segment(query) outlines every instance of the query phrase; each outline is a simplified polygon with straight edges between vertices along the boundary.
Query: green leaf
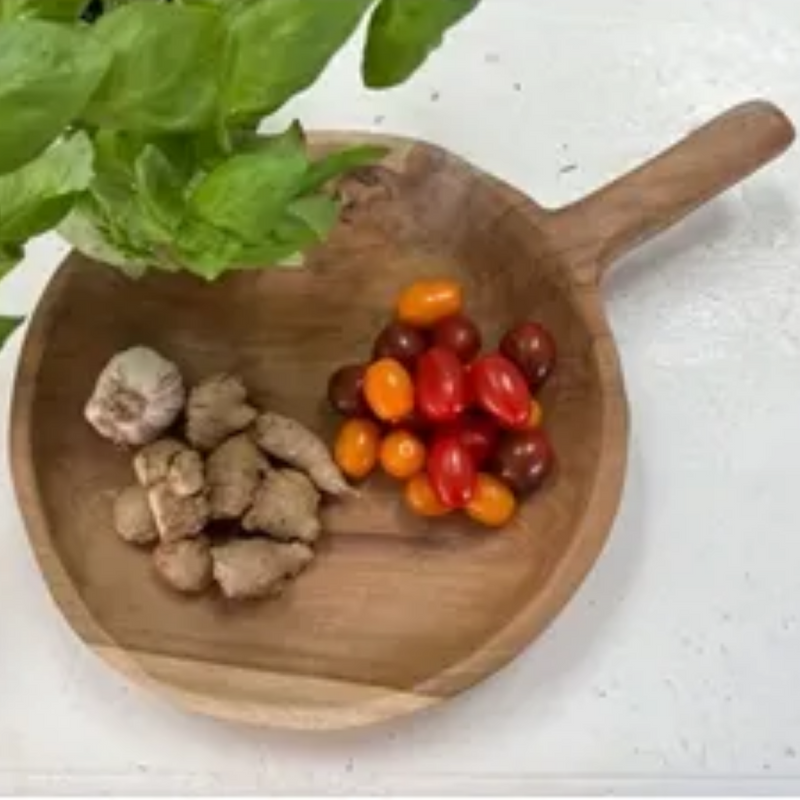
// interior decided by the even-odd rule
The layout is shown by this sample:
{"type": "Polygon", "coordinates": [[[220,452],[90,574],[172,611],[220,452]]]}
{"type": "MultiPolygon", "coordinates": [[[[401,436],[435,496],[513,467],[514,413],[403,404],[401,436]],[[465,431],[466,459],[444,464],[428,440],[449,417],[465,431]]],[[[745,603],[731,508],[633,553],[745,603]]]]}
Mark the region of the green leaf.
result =
{"type": "Polygon", "coordinates": [[[36,159],[15,172],[0,177],[0,243],[23,242],[32,237],[45,232],[59,223],[69,212],[78,194],[86,190],[92,181],[94,173],[93,166],[94,152],[88,137],[82,132],[56,143],[36,159]]]}
{"type": "Polygon", "coordinates": [[[89,0],[0,0],[0,20],[5,21],[23,19],[47,19],[62,22],[73,22],[77,21],[88,4],[89,0]]]}
{"type": "Polygon", "coordinates": [[[388,148],[378,146],[367,145],[353,147],[329,154],[311,164],[303,183],[302,192],[308,192],[317,191],[330,181],[355,169],[372,164],[380,160],[388,154],[388,148]]]}
{"type": "Polygon", "coordinates": [[[220,164],[201,181],[190,197],[190,205],[197,215],[213,226],[230,232],[253,244],[259,243],[280,217],[288,204],[297,194],[306,173],[307,159],[304,150],[290,129],[282,140],[263,150],[234,156],[220,164]]]}
{"type": "Polygon", "coordinates": [[[118,268],[130,277],[136,278],[142,276],[153,259],[120,241],[115,239],[100,208],[92,198],[82,198],[69,215],[59,226],[59,233],[77,249],[95,261],[118,268]]]}
{"type": "Polygon", "coordinates": [[[230,28],[230,55],[224,93],[224,104],[228,115],[235,117],[260,117],[274,112],[296,94],[312,85],[341,46],[347,41],[374,0],[251,0],[232,4],[228,17],[230,28]]]}
{"type": "Polygon", "coordinates": [[[177,234],[174,244],[179,261],[184,264],[189,271],[207,280],[213,280],[234,267],[244,245],[237,237],[202,220],[187,218],[183,223],[177,234]]]}
{"type": "Polygon", "coordinates": [[[321,242],[326,238],[336,224],[339,214],[339,205],[333,198],[323,195],[305,197],[295,201],[288,206],[287,213],[289,217],[301,221],[315,234],[317,240],[321,242]]]}
{"type": "Polygon", "coordinates": [[[113,52],[114,56],[110,69],[84,115],[87,122],[110,128],[151,133],[201,130],[211,126],[217,109],[219,86],[225,50],[225,29],[221,13],[213,8],[166,5],[150,2],[127,5],[103,17],[92,29],[96,39],[113,52]]]}
{"type": "Polygon", "coordinates": [[[18,244],[6,243],[0,245],[0,278],[4,277],[24,259],[24,251],[22,246],[18,244]]]}
{"type": "MultiPolygon", "coordinates": [[[[162,179],[150,174],[155,168],[156,154],[145,157],[148,148],[157,149],[155,145],[148,145],[142,136],[125,132],[101,131],[95,138],[97,158],[97,175],[89,190],[102,215],[105,229],[114,243],[126,249],[141,253],[152,253],[155,247],[170,242],[179,221],[170,221],[171,212],[165,207],[167,201],[163,195],[164,187],[156,188],[155,184],[162,179]]],[[[158,149],[163,159],[167,157],[158,149]]],[[[178,152],[176,147],[169,152],[178,152]]]]}
{"type": "Polygon", "coordinates": [[[140,154],[135,163],[135,172],[139,198],[144,207],[157,222],[168,231],[173,232],[180,226],[186,211],[186,204],[183,192],[184,186],[184,178],[180,171],[168,158],[164,152],[154,145],[147,145],[140,154]]]}
{"type": "Polygon", "coordinates": [[[0,316],[0,347],[2,347],[8,339],[25,320],[23,317],[14,317],[0,316]]]}
{"type": "Polygon", "coordinates": [[[365,84],[372,88],[387,88],[401,84],[421,66],[432,52],[442,44],[445,33],[476,8],[480,0],[383,0],[371,18],[362,71],[365,84]]]}
{"type": "Polygon", "coordinates": [[[56,23],[31,20],[0,25],[0,144],[0,174],[11,172],[42,152],[83,109],[105,73],[108,65],[107,52],[82,32],[56,23]]]}

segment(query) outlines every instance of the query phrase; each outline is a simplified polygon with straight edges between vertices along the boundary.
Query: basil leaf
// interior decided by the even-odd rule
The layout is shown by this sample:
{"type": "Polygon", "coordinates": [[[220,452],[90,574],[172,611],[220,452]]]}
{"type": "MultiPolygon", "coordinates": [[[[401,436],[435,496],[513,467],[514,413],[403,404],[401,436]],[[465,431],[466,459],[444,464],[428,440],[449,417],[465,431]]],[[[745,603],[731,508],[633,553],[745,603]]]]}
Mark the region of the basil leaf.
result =
{"type": "Polygon", "coordinates": [[[2,347],[8,339],[25,320],[23,317],[14,317],[0,316],[0,347],[2,347]]]}
{"type": "Polygon", "coordinates": [[[0,245],[0,278],[5,277],[16,265],[24,259],[24,251],[22,246],[18,244],[4,243],[0,245]]]}
{"type": "Polygon", "coordinates": [[[74,22],[78,20],[88,4],[90,0],[0,0],[0,17],[3,21],[21,19],[29,19],[36,18],[64,22],[74,22]]]}
{"type": "Polygon", "coordinates": [[[334,227],[339,218],[339,205],[333,198],[323,195],[300,198],[292,203],[287,207],[287,214],[290,218],[300,221],[312,231],[319,242],[323,241],[334,227]]]}
{"type": "Polygon", "coordinates": [[[202,220],[187,218],[183,223],[178,232],[174,243],[179,259],[189,271],[209,281],[213,280],[234,267],[243,248],[243,242],[231,234],[221,230],[202,220]]]}
{"type": "Polygon", "coordinates": [[[0,24],[0,163],[0,174],[13,171],[42,152],[82,110],[102,78],[108,66],[108,57],[105,50],[80,31],[55,23],[32,20],[0,24]]]}
{"type": "Polygon", "coordinates": [[[176,230],[184,217],[186,205],[183,193],[184,181],[180,172],[160,149],[152,145],[147,145],[135,162],[135,173],[140,200],[151,216],[164,228],[170,231],[176,230]]]}
{"type": "Polygon", "coordinates": [[[115,237],[102,210],[90,196],[81,199],[69,215],[58,228],[60,234],[76,248],[97,262],[118,268],[130,277],[137,278],[143,276],[152,260],[146,254],[135,249],[123,240],[115,237]]]}
{"type": "Polygon", "coordinates": [[[258,243],[277,221],[287,205],[297,194],[306,173],[307,159],[303,148],[289,131],[280,142],[263,150],[234,156],[223,162],[206,176],[193,191],[189,202],[192,209],[198,216],[217,228],[226,230],[253,244],[258,243]]]}
{"type": "Polygon", "coordinates": [[[311,164],[303,183],[302,193],[317,191],[330,181],[355,169],[372,164],[380,160],[388,154],[388,148],[378,146],[366,145],[353,147],[329,154],[311,164]]]}
{"type": "Polygon", "coordinates": [[[221,13],[211,8],[169,5],[145,2],[128,5],[103,16],[93,28],[95,38],[112,51],[114,56],[109,70],[83,117],[89,122],[107,128],[151,133],[199,130],[211,126],[217,109],[220,76],[225,50],[225,30],[221,13]]]}
{"type": "Polygon", "coordinates": [[[78,133],[70,138],[56,143],[36,159],[13,173],[0,177],[0,242],[15,242],[24,241],[48,230],[59,223],[69,212],[78,193],[85,191],[91,183],[94,173],[93,167],[94,151],[86,134],[78,133]]]}
{"type": "Polygon", "coordinates": [[[230,28],[230,56],[224,91],[224,103],[227,114],[234,117],[258,117],[270,114],[285,104],[291,97],[312,85],[334,55],[353,33],[362,17],[374,0],[252,0],[233,4],[228,16],[230,28]]]}
{"type": "Polygon", "coordinates": [[[479,0],[382,0],[371,18],[362,71],[365,84],[372,88],[387,88],[401,84],[423,64],[431,53],[442,44],[444,33],[477,7],[479,0]]]}

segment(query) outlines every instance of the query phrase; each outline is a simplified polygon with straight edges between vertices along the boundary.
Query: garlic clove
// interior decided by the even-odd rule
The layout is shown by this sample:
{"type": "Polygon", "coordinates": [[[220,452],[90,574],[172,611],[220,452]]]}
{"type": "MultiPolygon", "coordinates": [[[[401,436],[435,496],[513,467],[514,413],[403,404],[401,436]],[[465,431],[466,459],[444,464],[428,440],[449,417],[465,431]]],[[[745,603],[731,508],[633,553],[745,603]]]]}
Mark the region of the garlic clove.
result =
{"type": "Polygon", "coordinates": [[[137,446],[152,442],[164,433],[175,421],[185,406],[186,392],[183,379],[177,366],[150,348],[138,346],[119,353],[110,360],[99,376],[93,393],[85,409],[85,417],[100,435],[122,445],[137,446]]]}

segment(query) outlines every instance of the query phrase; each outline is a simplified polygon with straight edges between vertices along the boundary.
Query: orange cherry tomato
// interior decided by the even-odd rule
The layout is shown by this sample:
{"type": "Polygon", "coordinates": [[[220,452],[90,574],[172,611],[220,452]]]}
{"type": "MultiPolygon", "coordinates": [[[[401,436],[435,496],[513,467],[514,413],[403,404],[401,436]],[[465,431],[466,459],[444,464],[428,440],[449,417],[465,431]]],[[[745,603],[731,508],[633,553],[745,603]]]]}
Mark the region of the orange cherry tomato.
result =
{"type": "Polygon", "coordinates": [[[543,418],[543,410],[541,404],[536,399],[532,399],[529,417],[525,427],[528,429],[537,429],[542,426],[543,418]]]}
{"type": "Polygon", "coordinates": [[[463,300],[461,287],[456,281],[445,279],[416,281],[400,294],[397,304],[397,315],[400,320],[415,327],[428,328],[446,318],[457,314],[461,311],[463,300]]]}
{"type": "Polygon", "coordinates": [[[404,366],[395,359],[385,358],[377,361],[368,367],[364,381],[364,395],[372,411],[379,419],[389,422],[397,421],[411,414],[414,409],[414,386],[411,376],[404,366]]]}
{"type": "Polygon", "coordinates": [[[436,494],[426,473],[422,472],[413,477],[406,485],[404,494],[406,503],[411,510],[419,516],[428,517],[441,517],[449,514],[451,510],[441,502],[436,494]]]}
{"type": "Polygon", "coordinates": [[[488,527],[501,527],[507,524],[513,516],[517,507],[517,502],[513,493],[504,483],[489,475],[481,473],[478,477],[476,490],[473,498],[466,508],[468,515],[476,521],[488,527]]]}
{"type": "Polygon", "coordinates": [[[377,424],[370,420],[364,419],[351,419],[344,423],[341,427],[334,446],[334,459],[344,474],[351,479],[359,480],[368,476],[373,470],[377,463],[380,444],[380,430],[377,424]]]}
{"type": "Polygon", "coordinates": [[[379,457],[382,467],[389,475],[402,480],[406,480],[421,472],[425,465],[426,453],[426,448],[423,442],[417,437],[405,430],[397,430],[389,434],[381,444],[379,457]]]}

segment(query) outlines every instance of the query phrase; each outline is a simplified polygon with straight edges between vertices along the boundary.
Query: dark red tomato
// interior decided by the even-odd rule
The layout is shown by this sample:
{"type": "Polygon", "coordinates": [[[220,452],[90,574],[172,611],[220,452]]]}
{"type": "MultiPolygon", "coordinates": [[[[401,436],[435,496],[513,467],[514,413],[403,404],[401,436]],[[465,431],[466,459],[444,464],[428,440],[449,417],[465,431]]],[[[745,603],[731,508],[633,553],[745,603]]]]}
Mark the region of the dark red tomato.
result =
{"type": "Polygon", "coordinates": [[[344,416],[349,417],[369,417],[371,413],[364,397],[363,391],[364,379],[367,367],[361,364],[345,365],[334,372],[329,381],[328,388],[328,399],[333,409],[344,416]]]}
{"type": "Polygon", "coordinates": [[[457,437],[441,435],[434,440],[429,453],[427,467],[430,481],[436,495],[443,504],[449,508],[465,508],[474,496],[477,483],[477,471],[476,466],[467,449],[457,437]]]}
{"type": "Polygon", "coordinates": [[[446,428],[443,434],[455,436],[467,449],[477,467],[481,467],[492,455],[499,437],[499,432],[496,422],[486,416],[475,414],[468,414],[446,428]]]}
{"type": "Polygon", "coordinates": [[[433,343],[438,346],[453,351],[463,363],[467,363],[476,357],[480,351],[482,344],[481,334],[477,326],[470,319],[463,315],[455,315],[445,319],[436,325],[433,331],[433,343]]]}
{"type": "Polygon", "coordinates": [[[491,462],[491,471],[517,494],[523,496],[531,493],[538,489],[552,470],[555,461],[554,452],[548,438],[541,429],[507,433],[498,445],[491,462]]]}
{"type": "Polygon", "coordinates": [[[411,413],[401,420],[396,423],[395,427],[408,429],[423,437],[431,427],[432,423],[424,417],[416,406],[411,413]]]}
{"type": "Polygon", "coordinates": [[[521,428],[525,426],[530,416],[531,396],[525,379],[519,369],[508,359],[498,354],[489,354],[478,359],[470,366],[471,387],[477,404],[507,428],[521,428]]]}
{"type": "Polygon", "coordinates": [[[419,357],[427,348],[428,343],[424,333],[413,327],[401,321],[394,321],[385,327],[376,339],[373,350],[373,359],[378,360],[386,358],[392,358],[404,365],[408,369],[413,370],[419,357]]]}
{"type": "Polygon", "coordinates": [[[536,391],[542,387],[554,370],[556,362],[556,344],[551,334],[540,324],[533,322],[526,322],[510,330],[503,338],[500,345],[500,351],[520,369],[532,391],[536,391]]]}
{"type": "Polygon", "coordinates": [[[467,386],[463,366],[456,355],[452,351],[439,347],[433,347],[418,359],[416,377],[416,407],[424,418],[436,423],[445,423],[454,421],[463,413],[466,407],[467,386]]]}

